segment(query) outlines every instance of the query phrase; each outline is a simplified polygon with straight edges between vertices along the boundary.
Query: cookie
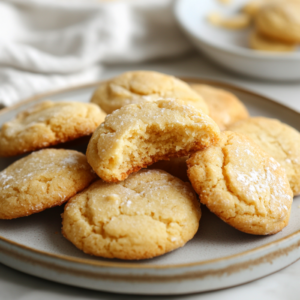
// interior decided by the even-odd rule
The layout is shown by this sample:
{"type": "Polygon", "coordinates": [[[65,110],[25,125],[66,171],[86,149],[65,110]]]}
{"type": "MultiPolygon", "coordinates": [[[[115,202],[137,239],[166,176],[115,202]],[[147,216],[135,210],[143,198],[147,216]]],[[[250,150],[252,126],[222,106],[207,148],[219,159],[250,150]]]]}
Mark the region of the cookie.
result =
{"type": "Polygon", "coordinates": [[[287,43],[263,36],[263,35],[256,31],[255,31],[251,33],[249,41],[250,47],[255,50],[265,51],[274,52],[290,52],[295,51],[296,47],[296,45],[295,44],[287,43]]]}
{"type": "Polygon", "coordinates": [[[173,157],[182,157],[187,155],[192,152],[208,147],[219,139],[219,129],[215,122],[206,115],[190,106],[186,106],[176,101],[158,100],[159,101],[127,105],[107,116],[104,123],[99,126],[92,136],[87,148],[87,158],[89,163],[97,174],[105,181],[110,182],[115,182],[123,180],[130,174],[159,160],[167,160],[173,157]]]}
{"type": "Polygon", "coordinates": [[[300,1],[296,0],[289,0],[287,1],[274,1],[268,4],[263,6],[257,13],[255,17],[255,23],[257,30],[265,36],[281,41],[289,43],[300,43],[300,1]]]}
{"type": "Polygon", "coordinates": [[[87,162],[85,155],[76,151],[59,149],[45,149],[33,153],[15,162],[0,173],[0,219],[10,219],[27,216],[64,203],[71,197],[88,186],[96,176],[87,162]]]}
{"type": "Polygon", "coordinates": [[[48,147],[79,138],[85,136],[91,135],[98,126],[104,121],[106,114],[95,104],[75,102],[59,102],[46,101],[37,104],[31,108],[20,113],[11,121],[3,124],[0,133],[0,156],[12,156],[48,147]]]}
{"type": "Polygon", "coordinates": [[[134,103],[137,104],[147,101],[154,101],[161,98],[166,98],[179,99],[191,105],[205,113],[208,114],[208,107],[201,97],[190,88],[188,84],[174,77],[156,72],[150,71],[134,71],[130,72],[127,72],[121,75],[103,83],[96,90],[92,97],[91,102],[98,104],[105,112],[109,114],[125,105],[134,103]]]}
{"type": "Polygon", "coordinates": [[[63,215],[62,228],[63,235],[77,247],[86,253],[97,256],[130,260],[135,260],[151,258],[168,252],[181,247],[193,237],[197,231],[201,215],[200,204],[190,184],[182,181],[161,170],[141,170],[140,172],[130,175],[125,181],[117,183],[106,183],[101,180],[94,183],[83,192],[75,196],[66,204],[63,215]]]}
{"type": "Polygon", "coordinates": [[[227,126],[239,120],[245,119],[249,117],[249,114],[246,108],[240,100],[233,94],[227,91],[207,85],[203,84],[191,84],[191,87],[200,95],[201,95],[208,106],[210,111],[209,116],[217,123],[221,130],[226,130],[227,126]]]}
{"type": "Polygon", "coordinates": [[[275,0],[252,0],[248,2],[242,7],[242,12],[247,14],[248,15],[252,18],[255,17],[255,16],[263,6],[275,0]]]}
{"type": "Polygon", "coordinates": [[[241,13],[234,16],[228,17],[226,17],[217,12],[213,12],[208,15],[208,21],[213,25],[228,29],[234,30],[243,29],[249,26],[251,22],[251,18],[248,14],[244,13],[241,13]]]}
{"type": "Polygon", "coordinates": [[[237,133],[227,131],[222,133],[219,143],[207,149],[194,153],[187,162],[188,168],[188,175],[195,190],[200,195],[200,202],[206,205],[208,209],[230,225],[239,230],[250,234],[263,235],[274,234],[283,229],[288,223],[293,199],[293,195],[285,172],[278,162],[266,153],[252,141],[244,136],[237,133]]]}
{"type": "Polygon", "coordinates": [[[148,169],[156,169],[163,170],[172,175],[180,179],[185,182],[186,182],[190,181],[187,175],[187,167],[186,160],[188,159],[188,155],[183,157],[176,158],[172,158],[169,160],[164,160],[158,161],[155,163],[149,166],[148,169]]]}
{"type": "Polygon", "coordinates": [[[250,138],[267,153],[280,163],[280,164],[285,170],[290,183],[291,189],[293,190],[294,196],[300,194],[300,133],[293,128],[275,119],[271,119],[263,117],[254,117],[236,123],[229,127],[229,130],[245,135],[250,138]]]}

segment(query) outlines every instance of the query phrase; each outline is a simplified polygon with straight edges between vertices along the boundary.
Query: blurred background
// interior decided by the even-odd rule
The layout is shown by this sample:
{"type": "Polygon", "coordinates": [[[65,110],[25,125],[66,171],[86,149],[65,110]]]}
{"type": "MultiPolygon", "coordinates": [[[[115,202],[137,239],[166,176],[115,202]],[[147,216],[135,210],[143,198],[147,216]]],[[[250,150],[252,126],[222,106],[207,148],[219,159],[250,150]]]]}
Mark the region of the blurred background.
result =
{"type": "Polygon", "coordinates": [[[110,1],[92,0],[1,0],[0,5],[0,105],[8,106],[38,93],[95,81],[103,76],[104,66],[147,61],[155,59],[172,58],[188,53],[192,48],[190,43],[179,30],[172,12],[173,0],[153,0],[149,1],[139,0],[110,1]]]}

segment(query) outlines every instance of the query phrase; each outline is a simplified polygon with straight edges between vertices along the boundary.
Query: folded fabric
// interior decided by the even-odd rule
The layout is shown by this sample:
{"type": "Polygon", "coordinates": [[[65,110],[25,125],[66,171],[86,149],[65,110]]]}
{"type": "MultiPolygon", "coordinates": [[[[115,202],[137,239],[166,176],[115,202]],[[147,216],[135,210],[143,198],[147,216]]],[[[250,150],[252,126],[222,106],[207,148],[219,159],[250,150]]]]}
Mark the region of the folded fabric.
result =
{"type": "Polygon", "coordinates": [[[92,81],[101,78],[101,64],[115,64],[127,62],[138,62],[156,58],[171,57],[183,54],[191,49],[191,45],[180,32],[172,13],[172,0],[130,1],[120,1],[104,2],[89,0],[1,0],[0,5],[0,104],[7,106],[38,93],[92,81]]]}

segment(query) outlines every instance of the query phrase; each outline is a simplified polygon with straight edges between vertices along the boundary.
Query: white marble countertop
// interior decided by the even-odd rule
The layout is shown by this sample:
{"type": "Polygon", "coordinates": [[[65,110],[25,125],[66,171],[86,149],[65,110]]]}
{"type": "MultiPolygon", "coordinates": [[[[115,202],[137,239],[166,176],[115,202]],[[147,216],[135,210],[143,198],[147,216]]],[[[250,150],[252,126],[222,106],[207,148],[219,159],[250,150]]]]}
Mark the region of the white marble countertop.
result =
{"type": "MultiPolygon", "coordinates": [[[[251,90],[269,97],[290,107],[295,109],[300,112],[300,82],[286,83],[267,82],[248,78],[239,75],[231,74],[210,62],[205,58],[197,54],[190,54],[190,55],[176,60],[158,61],[141,64],[129,65],[107,66],[104,72],[103,78],[108,78],[128,70],[142,69],[147,70],[154,70],[178,76],[195,77],[228,82],[251,90]]],[[[26,300],[54,300],[80,299],[84,300],[103,299],[107,300],[122,299],[151,299],[155,297],[152,297],[110,294],[63,285],[44,280],[19,272],[0,264],[0,299],[11,300],[11,299],[26,300]]],[[[256,281],[236,287],[223,290],[206,293],[182,296],[162,297],[156,296],[155,299],[187,299],[191,300],[198,299],[204,299],[213,300],[218,299],[227,300],[244,299],[242,300],[262,299],[266,300],[299,299],[300,289],[299,281],[300,277],[300,260],[290,266],[274,274],[256,281]]]]}

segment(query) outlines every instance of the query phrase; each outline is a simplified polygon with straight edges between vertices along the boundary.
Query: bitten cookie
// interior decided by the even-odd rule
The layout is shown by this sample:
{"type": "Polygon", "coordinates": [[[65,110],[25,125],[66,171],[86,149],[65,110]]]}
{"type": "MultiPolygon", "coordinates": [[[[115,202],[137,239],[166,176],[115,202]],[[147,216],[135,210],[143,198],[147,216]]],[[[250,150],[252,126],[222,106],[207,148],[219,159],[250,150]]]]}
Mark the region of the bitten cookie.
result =
{"type": "Polygon", "coordinates": [[[0,156],[12,156],[44,148],[61,143],[73,140],[84,136],[91,135],[98,126],[104,121],[106,114],[95,104],[75,102],[59,102],[46,101],[37,104],[31,108],[18,114],[14,120],[3,124],[0,133],[0,156]]]}
{"type": "Polygon", "coordinates": [[[132,175],[122,182],[109,184],[100,180],[94,183],[86,190],[72,198],[65,207],[63,215],[62,228],[63,235],[77,247],[86,253],[102,257],[135,260],[151,258],[181,247],[194,236],[198,229],[201,213],[200,204],[190,184],[182,181],[161,170],[143,170],[132,175]]]}
{"type": "Polygon", "coordinates": [[[249,43],[251,48],[257,50],[273,52],[291,52],[295,50],[296,49],[296,45],[292,43],[287,43],[263,36],[263,35],[256,31],[254,31],[250,36],[249,43]]]}
{"type": "Polygon", "coordinates": [[[180,157],[185,156],[192,152],[208,147],[219,139],[219,129],[215,122],[206,115],[190,106],[186,106],[175,101],[158,100],[160,101],[127,105],[107,116],[104,123],[99,126],[92,136],[87,149],[87,157],[88,161],[94,170],[104,181],[111,182],[115,182],[123,180],[130,174],[159,160],[167,160],[173,157],[180,157]]]}
{"type": "Polygon", "coordinates": [[[199,195],[201,203],[205,204],[210,210],[224,221],[230,225],[241,231],[252,234],[261,235],[274,234],[281,230],[288,224],[293,196],[285,172],[277,161],[271,157],[253,142],[249,139],[242,135],[228,131],[221,134],[221,139],[218,144],[202,151],[195,152],[187,162],[188,166],[188,175],[195,190],[199,195]]]}
{"type": "Polygon", "coordinates": [[[92,97],[91,102],[98,104],[105,112],[109,114],[125,105],[134,103],[138,104],[147,101],[154,101],[158,99],[165,98],[179,99],[191,105],[205,113],[208,114],[208,107],[201,97],[190,88],[188,84],[174,77],[156,72],[150,71],[134,71],[130,72],[127,72],[121,75],[103,83],[99,86],[92,97]]]}
{"type": "Polygon", "coordinates": [[[275,119],[271,119],[263,117],[254,117],[236,123],[229,127],[229,130],[243,134],[250,138],[267,153],[280,163],[281,166],[285,169],[292,191],[293,189],[294,196],[300,194],[300,133],[293,128],[275,119]]]}
{"type": "Polygon", "coordinates": [[[0,173],[0,219],[11,219],[30,215],[54,206],[61,205],[78,192],[87,187],[96,176],[87,162],[84,154],[72,150],[54,149],[45,149],[31,154],[17,161],[1,172],[0,173]]]}
{"type": "Polygon", "coordinates": [[[202,96],[204,100],[207,104],[209,108],[209,116],[217,123],[221,130],[225,130],[227,126],[239,120],[245,119],[249,117],[248,111],[241,101],[233,94],[227,91],[207,85],[203,84],[191,84],[191,86],[198,94],[202,96]]]}
{"type": "Polygon", "coordinates": [[[263,6],[257,13],[255,17],[255,24],[258,31],[262,33],[262,34],[271,38],[290,43],[300,43],[300,1],[296,0],[288,0],[286,1],[273,1],[268,4],[263,6]]]}

